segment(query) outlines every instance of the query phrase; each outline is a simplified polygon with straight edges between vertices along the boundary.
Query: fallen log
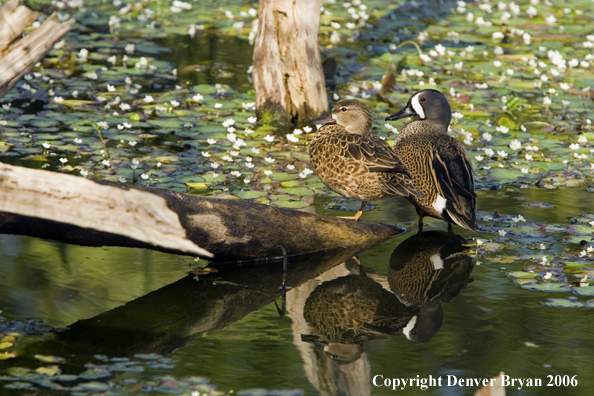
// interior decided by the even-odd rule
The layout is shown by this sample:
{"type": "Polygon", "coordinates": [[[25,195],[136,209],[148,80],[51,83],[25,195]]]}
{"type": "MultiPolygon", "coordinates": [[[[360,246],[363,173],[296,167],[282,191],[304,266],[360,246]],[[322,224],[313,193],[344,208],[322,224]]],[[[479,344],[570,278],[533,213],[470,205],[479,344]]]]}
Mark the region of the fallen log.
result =
{"type": "Polygon", "coordinates": [[[357,245],[362,251],[404,231],[400,228],[367,221],[355,221],[247,202],[196,196],[154,187],[133,186],[114,182],[92,180],[59,173],[0,164],[0,233],[25,235],[55,240],[83,246],[116,246],[146,248],[172,253],[193,255],[217,261],[276,259],[282,258],[281,246],[286,250],[289,257],[357,245]]]}
{"type": "Polygon", "coordinates": [[[42,24],[20,40],[15,42],[23,33],[26,28],[38,18],[38,13],[30,11],[26,6],[19,6],[19,0],[11,0],[0,6],[0,97],[9,91],[36,63],[40,61],[59,39],[67,33],[75,21],[74,18],[60,24],[54,11],[42,24]]]}

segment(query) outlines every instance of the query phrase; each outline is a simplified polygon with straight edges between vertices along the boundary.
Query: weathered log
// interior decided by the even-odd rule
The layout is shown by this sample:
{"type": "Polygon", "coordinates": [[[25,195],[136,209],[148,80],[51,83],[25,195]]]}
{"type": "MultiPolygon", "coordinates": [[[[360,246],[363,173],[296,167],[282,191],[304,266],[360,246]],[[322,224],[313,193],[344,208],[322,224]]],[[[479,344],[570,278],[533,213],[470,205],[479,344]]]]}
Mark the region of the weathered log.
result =
{"type": "Polygon", "coordinates": [[[56,13],[51,14],[41,25],[15,44],[11,45],[38,16],[37,13],[32,12],[23,6],[18,6],[19,0],[11,0],[0,7],[0,97],[9,91],[53,46],[62,36],[68,32],[75,20],[73,19],[63,23],[58,22],[56,13]]]}
{"type": "Polygon", "coordinates": [[[403,231],[398,228],[372,222],[351,220],[317,215],[299,211],[247,202],[203,197],[169,191],[161,188],[134,186],[104,181],[95,182],[81,177],[0,164],[0,233],[19,234],[51,239],[84,246],[117,246],[146,248],[173,253],[197,255],[219,261],[271,259],[282,257],[281,246],[292,256],[356,245],[365,250],[403,231]]]}
{"type": "Polygon", "coordinates": [[[322,0],[301,1],[289,0],[262,0],[259,4],[258,31],[253,54],[253,77],[256,96],[256,107],[259,118],[268,118],[272,121],[282,125],[288,125],[292,121],[303,123],[322,114],[328,107],[323,70],[318,45],[318,37],[322,0]]]}

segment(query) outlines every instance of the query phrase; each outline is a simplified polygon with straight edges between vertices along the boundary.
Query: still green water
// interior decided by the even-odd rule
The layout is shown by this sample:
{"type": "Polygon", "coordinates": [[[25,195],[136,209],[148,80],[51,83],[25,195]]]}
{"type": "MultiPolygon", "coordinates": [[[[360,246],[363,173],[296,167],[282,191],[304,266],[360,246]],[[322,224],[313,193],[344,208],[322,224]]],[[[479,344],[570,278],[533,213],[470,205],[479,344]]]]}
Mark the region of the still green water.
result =
{"type": "MultiPolygon", "coordinates": [[[[220,267],[220,273],[200,276],[185,276],[194,260],[153,252],[119,248],[84,248],[23,237],[1,236],[0,305],[6,320],[40,318],[53,327],[65,327],[81,319],[88,319],[104,313],[100,320],[83,321],[73,326],[81,334],[62,337],[57,346],[46,340],[55,336],[28,339],[25,351],[34,354],[38,344],[41,354],[70,352],[70,370],[76,373],[98,353],[119,356],[157,351],[171,360],[165,367],[146,367],[142,372],[114,373],[115,381],[149,381],[157,376],[170,375],[179,378],[198,375],[207,377],[223,391],[257,388],[276,389],[302,389],[308,394],[394,394],[393,390],[371,385],[375,375],[381,375],[385,378],[448,377],[490,378],[502,371],[514,378],[540,378],[546,386],[548,375],[576,376],[579,384],[576,388],[541,387],[518,390],[508,389],[509,394],[586,395],[593,385],[590,358],[594,337],[587,329],[591,326],[592,310],[585,308],[574,309],[550,307],[543,304],[551,297],[566,297],[572,293],[548,293],[522,289],[507,275],[509,271],[521,271],[530,265],[524,260],[543,239],[548,243],[547,253],[568,251],[562,239],[545,235],[540,238],[526,236],[504,239],[505,249],[480,252],[477,264],[476,245],[467,250],[468,260],[475,263],[470,282],[459,296],[443,300],[443,327],[426,342],[418,343],[406,339],[397,325],[395,334],[369,338],[364,344],[364,351],[353,361],[339,363],[321,352],[321,346],[302,340],[302,335],[317,332],[304,318],[304,306],[311,293],[323,283],[349,275],[360,280],[359,267],[350,259],[291,289],[287,294],[287,315],[280,317],[274,304],[257,297],[258,289],[238,293],[240,280],[228,278],[231,271],[220,267]],[[231,279],[232,283],[224,284],[220,279],[231,279]],[[130,301],[125,307],[112,310],[130,301]]],[[[479,192],[478,208],[496,208],[500,215],[521,213],[529,223],[568,225],[571,219],[589,211],[591,194],[580,189],[545,190],[509,188],[479,192]],[[533,202],[547,203],[553,206],[547,209],[535,208],[533,202]]],[[[414,235],[416,217],[411,206],[400,199],[378,202],[375,209],[364,214],[366,220],[397,222],[408,226],[409,232],[358,255],[368,280],[389,290],[387,275],[392,253],[402,242],[414,235]]],[[[400,393],[406,394],[472,394],[476,387],[433,387],[427,392],[415,386],[400,393]]],[[[426,231],[445,230],[445,223],[430,220],[426,231]]],[[[270,282],[263,274],[278,272],[277,265],[258,269],[263,281],[270,282]]],[[[322,207],[327,198],[320,198],[315,206],[318,213],[336,215],[322,207]]],[[[0,363],[0,371],[18,363],[20,358],[0,363]]],[[[494,234],[480,233],[471,236],[487,239],[494,234]]],[[[372,326],[368,333],[378,334],[378,329],[372,326]]]]}

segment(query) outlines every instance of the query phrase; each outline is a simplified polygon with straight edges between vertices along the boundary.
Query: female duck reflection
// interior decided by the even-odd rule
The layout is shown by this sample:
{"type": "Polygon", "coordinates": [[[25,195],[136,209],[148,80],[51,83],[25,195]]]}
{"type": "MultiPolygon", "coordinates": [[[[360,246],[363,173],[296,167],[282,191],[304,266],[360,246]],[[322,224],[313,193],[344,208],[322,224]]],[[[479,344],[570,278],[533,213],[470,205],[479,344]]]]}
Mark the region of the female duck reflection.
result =
{"type": "Polygon", "coordinates": [[[362,271],[360,275],[347,275],[320,284],[309,296],[304,306],[304,317],[313,334],[301,334],[302,341],[313,343],[322,348],[326,356],[341,364],[351,363],[360,358],[366,341],[379,338],[385,338],[401,332],[410,340],[423,343],[434,337],[442,325],[444,316],[441,304],[452,300],[459,296],[469,282],[474,263],[473,258],[464,253],[463,238],[451,233],[431,231],[412,236],[401,243],[391,255],[387,278],[391,293],[362,271]]]}

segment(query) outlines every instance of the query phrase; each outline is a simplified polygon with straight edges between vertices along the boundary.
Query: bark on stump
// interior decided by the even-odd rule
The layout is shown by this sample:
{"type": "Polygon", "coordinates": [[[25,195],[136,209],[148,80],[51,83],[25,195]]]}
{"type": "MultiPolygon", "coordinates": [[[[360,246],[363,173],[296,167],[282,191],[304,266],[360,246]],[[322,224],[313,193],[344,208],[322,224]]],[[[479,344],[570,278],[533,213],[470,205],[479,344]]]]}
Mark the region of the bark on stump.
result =
{"type": "Polygon", "coordinates": [[[325,82],[318,43],[318,37],[322,0],[299,1],[295,0],[261,0],[259,6],[258,33],[253,54],[253,77],[256,96],[256,107],[258,116],[263,122],[288,127],[292,124],[304,124],[328,110],[325,82]]]}

